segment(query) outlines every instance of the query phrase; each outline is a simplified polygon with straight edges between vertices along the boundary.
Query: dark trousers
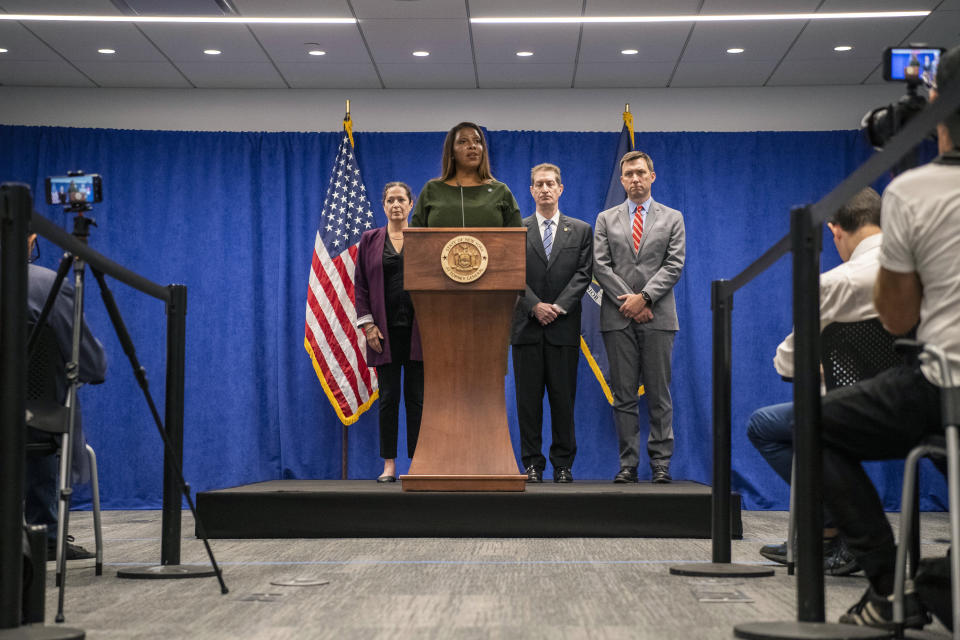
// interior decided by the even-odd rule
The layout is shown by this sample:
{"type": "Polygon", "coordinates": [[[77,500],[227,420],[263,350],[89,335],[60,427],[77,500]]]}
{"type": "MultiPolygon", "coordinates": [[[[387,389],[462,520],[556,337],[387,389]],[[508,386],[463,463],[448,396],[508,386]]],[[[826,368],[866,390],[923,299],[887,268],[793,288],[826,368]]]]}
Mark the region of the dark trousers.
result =
{"type": "Polygon", "coordinates": [[[876,490],[861,465],[861,461],[904,458],[927,434],[942,433],[939,389],[926,380],[918,368],[904,365],[882,372],[873,378],[829,392],[822,401],[822,429],[824,484],[824,500],[834,520],[873,586],[880,594],[887,594],[892,587],[895,562],[895,546],[893,533],[876,490]]]}
{"type": "Polygon", "coordinates": [[[550,405],[552,434],[550,461],[554,469],[561,467],[572,467],[577,448],[575,435],[574,414],[579,348],[575,346],[556,346],[542,341],[537,344],[514,345],[512,349],[521,449],[521,458],[524,468],[532,466],[541,471],[545,468],[546,460],[542,452],[543,395],[546,390],[550,405]]]}
{"type": "MultiPolygon", "coordinates": [[[[24,493],[24,518],[29,525],[47,525],[47,537],[49,541],[56,541],[58,516],[58,493],[59,457],[55,455],[36,456],[28,455],[26,459],[24,493]]],[[[29,443],[58,444],[58,436],[32,429],[27,429],[27,439],[29,443]]]]}
{"type": "Polygon", "coordinates": [[[423,404],[424,377],[422,361],[409,360],[411,327],[393,327],[388,329],[391,346],[391,363],[376,367],[379,383],[379,398],[380,402],[379,415],[380,456],[384,459],[395,459],[397,455],[399,408],[401,393],[401,370],[403,377],[402,393],[406,410],[407,450],[409,458],[413,458],[419,433],[423,404]]]}

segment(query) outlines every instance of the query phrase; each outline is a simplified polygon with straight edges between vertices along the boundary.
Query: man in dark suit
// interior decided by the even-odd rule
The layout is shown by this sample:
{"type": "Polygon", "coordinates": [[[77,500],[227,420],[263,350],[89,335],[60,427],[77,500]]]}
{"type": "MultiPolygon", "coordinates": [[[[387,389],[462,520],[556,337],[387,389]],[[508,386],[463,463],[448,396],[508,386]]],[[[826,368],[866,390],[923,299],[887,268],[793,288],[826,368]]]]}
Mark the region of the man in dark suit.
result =
{"type": "Polygon", "coordinates": [[[542,403],[545,388],[549,399],[552,422],[552,442],[549,455],[556,483],[574,482],[571,470],[576,451],[574,408],[580,336],[581,298],[591,280],[593,256],[591,227],[586,223],[559,213],[558,202],[563,190],[560,168],[546,162],[532,168],[530,190],[536,204],[536,213],[522,220],[527,229],[526,256],[526,290],[516,306],[512,328],[513,357],[521,447],[521,457],[529,482],[541,482],[546,461],[542,453],[542,403]]]}
{"type": "Polygon", "coordinates": [[[654,483],[671,482],[669,467],[673,451],[672,404],[670,389],[672,351],[675,334],[679,327],[673,288],[681,274],[685,258],[685,231],[682,213],[652,200],[651,188],[655,178],[652,159],[642,151],[630,151],[620,159],[621,182],[627,194],[626,202],[598,214],[594,241],[595,277],[603,289],[601,309],[601,330],[610,365],[615,421],[618,433],[620,469],[613,482],[636,482],[638,460],[638,393],[641,375],[648,403],[650,429],[647,448],[654,483]]]}

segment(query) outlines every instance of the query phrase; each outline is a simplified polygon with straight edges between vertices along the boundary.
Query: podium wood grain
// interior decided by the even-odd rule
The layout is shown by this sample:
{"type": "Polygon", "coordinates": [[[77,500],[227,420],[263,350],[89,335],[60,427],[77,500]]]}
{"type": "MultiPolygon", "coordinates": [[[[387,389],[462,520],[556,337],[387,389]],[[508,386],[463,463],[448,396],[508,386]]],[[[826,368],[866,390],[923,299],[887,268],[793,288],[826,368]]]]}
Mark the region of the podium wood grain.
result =
{"type": "Polygon", "coordinates": [[[424,354],[424,405],[417,447],[408,474],[400,476],[404,491],[524,491],[526,477],[520,472],[511,443],[507,421],[504,382],[506,372],[511,319],[518,292],[525,288],[525,229],[457,228],[405,229],[405,288],[410,291],[416,313],[424,354]],[[489,258],[486,272],[474,282],[464,284],[450,279],[442,270],[440,256],[445,243],[459,235],[471,235],[485,245],[489,258]]]}

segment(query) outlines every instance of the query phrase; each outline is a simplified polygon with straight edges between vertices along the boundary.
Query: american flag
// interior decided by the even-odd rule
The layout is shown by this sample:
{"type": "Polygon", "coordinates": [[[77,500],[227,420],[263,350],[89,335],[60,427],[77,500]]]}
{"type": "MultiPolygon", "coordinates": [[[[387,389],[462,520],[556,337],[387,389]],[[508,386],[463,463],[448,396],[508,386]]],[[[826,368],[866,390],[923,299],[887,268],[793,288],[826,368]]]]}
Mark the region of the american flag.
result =
{"type": "Polygon", "coordinates": [[[368,367],[365,358],[365,340],[362,333],[355,325],[356,319],[354,285],[355,263],[361,234],[375,225],[374,218],[353,150],[351,123],[347,118],[344,122],[345,129],[331,173],[315,240],[306,305],[305,346],[327,396],[344,425],[352,424],[376,400],[378,393],[376,372],[368,367]]]}

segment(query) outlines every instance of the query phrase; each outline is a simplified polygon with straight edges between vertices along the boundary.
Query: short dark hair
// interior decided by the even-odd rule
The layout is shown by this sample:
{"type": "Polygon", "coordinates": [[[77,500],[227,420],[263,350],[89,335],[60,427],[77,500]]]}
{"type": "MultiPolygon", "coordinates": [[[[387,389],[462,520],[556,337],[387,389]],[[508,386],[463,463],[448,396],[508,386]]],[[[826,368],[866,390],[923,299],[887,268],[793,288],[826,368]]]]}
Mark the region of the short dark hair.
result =
{"type": "Polygon", "coordinates": [[[881,218],[881,198],[877,191],[870,187],[866,187],[859,192],[834,214],[829,218],[829,222],[840,227],[845,231],[849,233],[855,232],[865,226],[869,225],[880,226],[881,218]]]}
{"type": "Polygon", "coordinates": [[[402,187],[406,192],[408,198],[412,203],[413,199],[411,188],[405,183],[400,181],[392,181],[387,183],[384,187],[382,195],[382,203],[385,203],[387,193],[389,189],[396,187],[402,187]]]}
{"type": "MultiPolygon", "coordinates": [[[[937,89],[940,93],[960,80],[960,46],[956,46],[947,51],[941,56],[937,69],[936,78],[937,89]]],[[[960,109],[947,117],[943,122],[947,128],[955,148],[960,148],[960,109]]]]}
{"type": "Polygon", "coordinates": [[[554,164],[550,163],[540,163],[532,168],[530,173],[531,181],[531,186],[533,186],[534,175],[538,172],[545,171],[552,171],[556,176],[557,183],[562,185],[561,173],[560,168],[554,164]]]}
{"type": "Polygon", "coordinates": [[[620,160],[620,170],[622,175],[623,170],[623,166],[626,162],[630,162],[639,159],[643,159],[647,165],[647,169],[652,173],[654,169],[652,158],[647,154],[638,150],[633,150],[624,154],[620,160]]]}

